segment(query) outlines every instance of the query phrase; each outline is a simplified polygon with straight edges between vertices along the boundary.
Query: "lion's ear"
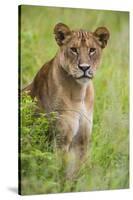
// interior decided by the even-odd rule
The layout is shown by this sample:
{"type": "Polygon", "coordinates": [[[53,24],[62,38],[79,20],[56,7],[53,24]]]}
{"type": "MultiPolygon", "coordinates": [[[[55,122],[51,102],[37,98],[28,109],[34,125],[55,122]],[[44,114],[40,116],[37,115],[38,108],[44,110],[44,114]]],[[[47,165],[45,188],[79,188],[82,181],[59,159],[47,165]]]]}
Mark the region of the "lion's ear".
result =
{"type": "Polygon", "coordinates": [[[71,37],[71,31],[68,26],[62,23],[58,23],[55,27],[54,30],[55,38],[57,42],[58,45],[60,46],[68,42],[71,37]]]}
{"type": "Polygon", "coordinates": [[[93,33],[96,38],[97,36],[99,43],[100,41],[101,48],[105,48],[105,46],[106,46],[110,35],[108,29],[104,27],[100,27],[96,29],[94,33],[93,33]]]}

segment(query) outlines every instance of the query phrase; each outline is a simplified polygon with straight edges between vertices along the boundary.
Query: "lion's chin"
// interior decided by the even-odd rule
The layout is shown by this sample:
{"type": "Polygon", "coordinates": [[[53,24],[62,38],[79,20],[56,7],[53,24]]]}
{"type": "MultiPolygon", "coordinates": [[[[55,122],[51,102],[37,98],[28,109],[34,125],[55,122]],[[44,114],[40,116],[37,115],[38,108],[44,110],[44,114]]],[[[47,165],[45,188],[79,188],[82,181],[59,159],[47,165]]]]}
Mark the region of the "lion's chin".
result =
{"type": "Polygon", "coordinates": [[[83,78],[78,78],[77,77],[76,82],[83,85],[84,84],[88,84],[91,79],[88,77],[81,77],[83,78]]]}

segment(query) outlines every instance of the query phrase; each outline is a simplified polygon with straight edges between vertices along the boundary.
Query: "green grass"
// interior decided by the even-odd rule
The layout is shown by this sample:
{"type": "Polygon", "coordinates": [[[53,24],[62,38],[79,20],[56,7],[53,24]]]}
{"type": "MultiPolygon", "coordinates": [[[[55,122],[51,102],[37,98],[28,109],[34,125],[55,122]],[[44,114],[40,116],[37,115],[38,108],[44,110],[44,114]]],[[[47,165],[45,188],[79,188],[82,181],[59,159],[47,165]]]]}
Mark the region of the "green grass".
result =
{"type": "Polygon", "coordinates": [[[108,45],[103,54],[103,59],[94,81],[95,91],[94,121],[90,152],[88,154],[88,161],[81,168],[77,177],[76,181],[64,181],[61,161],[56,153],[52,148],[47,139],[49,131],[49,123],[46,117],[43,115],[38,118],[33,117],[35,105],[29,97],[23,97],[21,108],[21,119],[22,119],[21,134],[21,194],[28,194],[51,193],[77,191],[87,191],[128,188],[129,186],[129,51],[128,43],[129,39],[129,16],[128,12],[103,11],[57,8],[53,8],[30,6],[22,6],[21,9],[21,67],[21,83],[22,87],[30,83],[37,72],[44,63],[54,57],[58,48],[54,39],[53,30],[56,23],[61,22],[65,23],[74,29],[80,28],[90,30],[94,30],[99,26],[106,26],[110,31],[111,37],[108,45]]]}

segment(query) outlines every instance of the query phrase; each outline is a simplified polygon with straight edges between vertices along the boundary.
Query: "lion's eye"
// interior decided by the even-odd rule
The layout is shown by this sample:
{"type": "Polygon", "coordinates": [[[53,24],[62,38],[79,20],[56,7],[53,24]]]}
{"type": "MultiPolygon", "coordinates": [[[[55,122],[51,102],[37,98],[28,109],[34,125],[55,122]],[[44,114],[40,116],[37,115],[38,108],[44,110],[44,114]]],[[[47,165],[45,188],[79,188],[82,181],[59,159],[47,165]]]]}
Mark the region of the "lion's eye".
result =
{"type": "Polygon", "coordinates": [[[77,54],[78,52],[76,48],[74,47],[72,47],[71,50],[74,54],[77,54]]]}
{"type": "Polygon", "coordinates": [[[89,53],[91,55],[92,55],[96,52],[96,48],[90,48],[89,53]]]}

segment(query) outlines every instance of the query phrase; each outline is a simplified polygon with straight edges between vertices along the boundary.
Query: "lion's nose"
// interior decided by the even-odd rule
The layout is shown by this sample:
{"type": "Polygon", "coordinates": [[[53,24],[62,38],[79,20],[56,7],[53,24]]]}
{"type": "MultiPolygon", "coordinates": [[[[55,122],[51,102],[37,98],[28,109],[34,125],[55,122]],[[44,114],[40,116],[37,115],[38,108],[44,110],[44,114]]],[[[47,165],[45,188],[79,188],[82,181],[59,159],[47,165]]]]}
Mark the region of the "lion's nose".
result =
{"type": "Polygon", "coordinates": [[[78,66],[81,70],[85,72],[87,70],[90,68],[90,65],[86,64],[79,64],[79,66],[78,66]]]}

